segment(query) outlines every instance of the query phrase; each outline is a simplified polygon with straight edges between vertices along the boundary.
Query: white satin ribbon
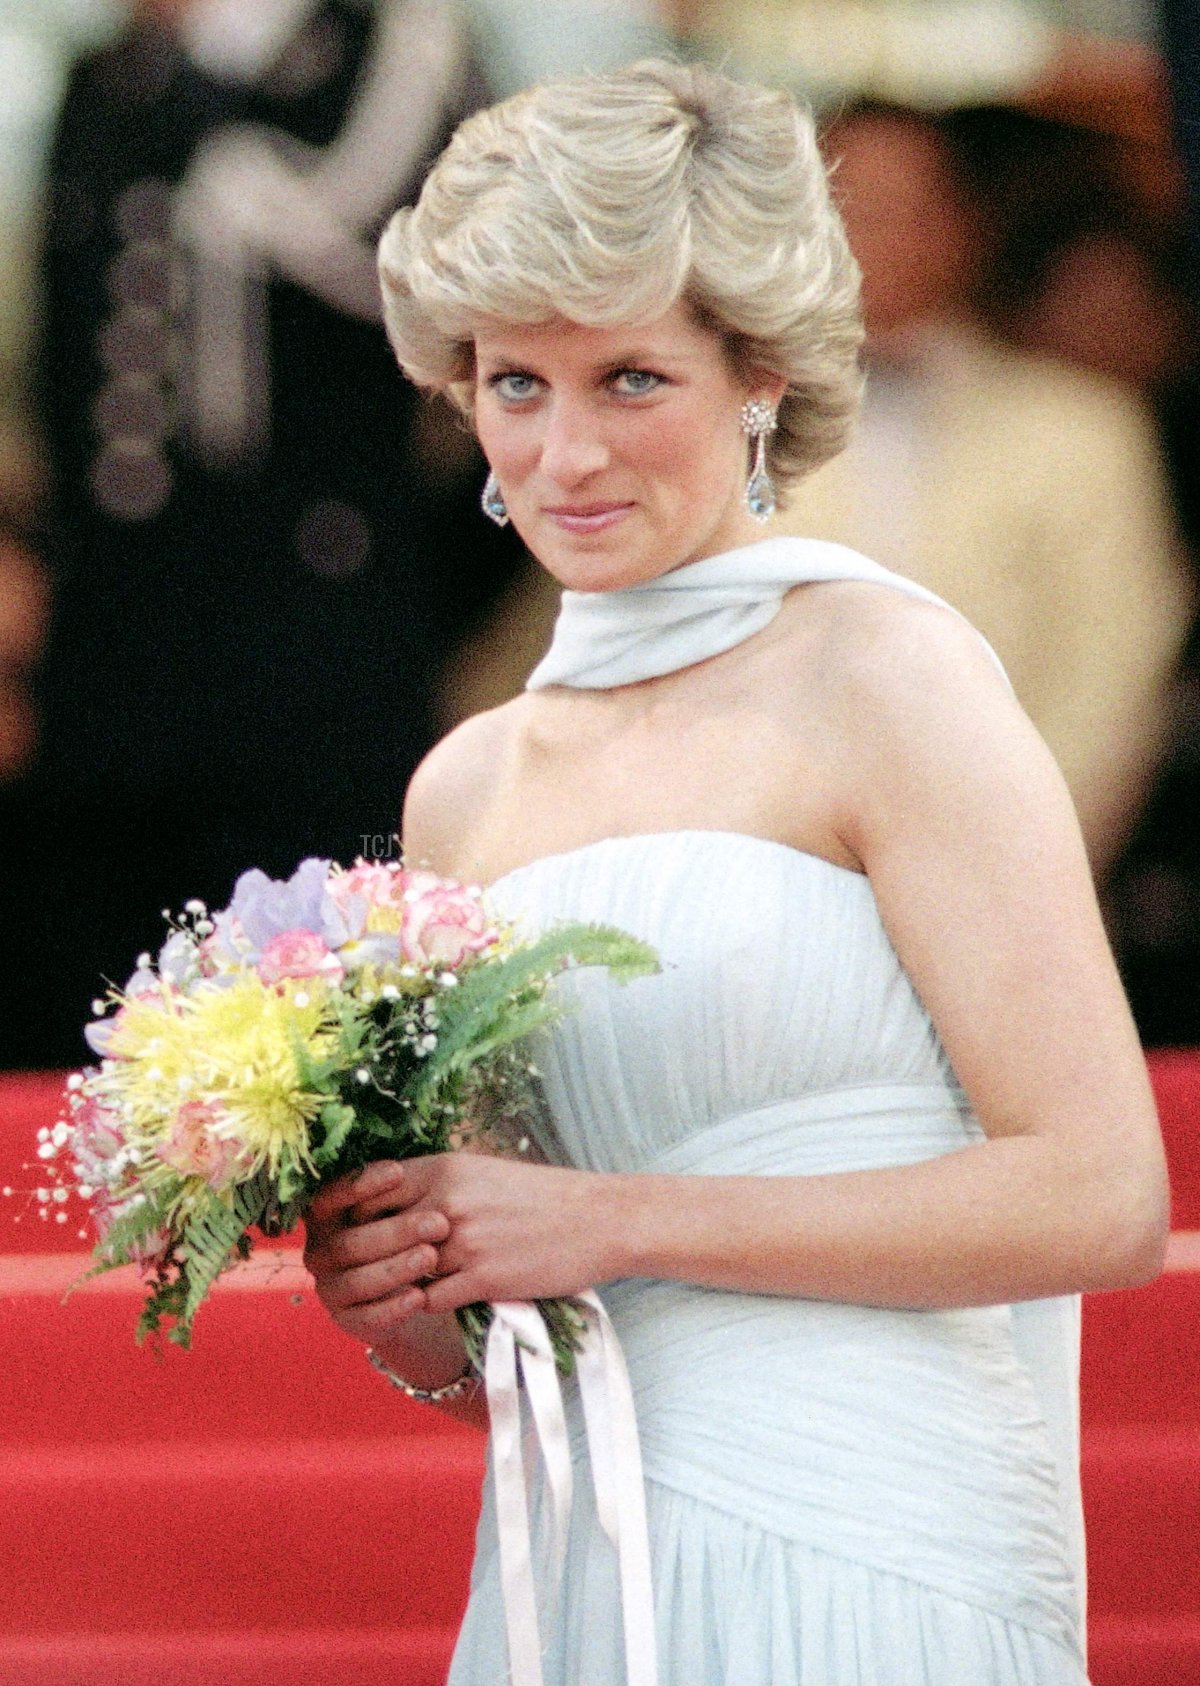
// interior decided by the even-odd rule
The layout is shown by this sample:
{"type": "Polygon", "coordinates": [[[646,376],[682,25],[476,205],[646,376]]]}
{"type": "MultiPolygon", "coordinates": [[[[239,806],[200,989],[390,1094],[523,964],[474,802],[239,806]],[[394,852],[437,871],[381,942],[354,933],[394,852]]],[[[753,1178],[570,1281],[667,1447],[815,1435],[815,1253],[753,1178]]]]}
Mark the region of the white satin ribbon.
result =
{"type": "MultiPolygon", "coordinates": [[[[563,1572],[572,1489],[570,1448],[551,1343],[540,1313],[531,1304],[506,1302],[494,1305],[485,1361],[485,1380],[490,1413],[502,1583],[512,1686],[544,1686],[521,1430],[521,1412],[517,1373],[519,1360],[552,1500],[552,1572],[548,1577],[556,1603],[563,1572]]],[[[644,1484],[631,1385],[617,1337],[601,1301],[590,1291],[581,1297],[589,1311],[589,1327],[576,1365],[600,1523],[617,1551],[628,1686],[657,1686],[657,1660],[644,1484]]]]}
{"type": "Polygon", "coordinates": [[[644,1480],[632,1388],[622,1349],[608,1314],[594,1291],[581,1296],[594,1318],[576,1365],[591,1458],[598,1515],[618,1554],[628,1686],[657,1686],[656,1636],[644,1480]]]}

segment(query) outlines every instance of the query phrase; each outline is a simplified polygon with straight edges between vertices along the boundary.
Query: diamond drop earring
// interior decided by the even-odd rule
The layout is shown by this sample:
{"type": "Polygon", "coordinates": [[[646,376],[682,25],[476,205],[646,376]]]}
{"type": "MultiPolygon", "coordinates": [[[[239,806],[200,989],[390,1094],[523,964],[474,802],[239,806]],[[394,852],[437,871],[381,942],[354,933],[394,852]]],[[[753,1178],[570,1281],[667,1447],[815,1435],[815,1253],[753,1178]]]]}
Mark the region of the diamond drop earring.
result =
{"type": "Polygon", "coordinates": [[[507,526],[510,518],[495,474],[490,470],[481,493],[481,509],[499,527],[507,526]]]}
{"type": "Polygon", "coordinates": [[[776,507],[776,499],[773,485],[766,467],[766,437],[777,428],[776,410],[763,398],[751,398],[743,404],[740,414],[740,423],[742,430],[754,444],[754,456],[745,491],[745,501],[750,512],[760,523],[769,520],[776,507]]]}

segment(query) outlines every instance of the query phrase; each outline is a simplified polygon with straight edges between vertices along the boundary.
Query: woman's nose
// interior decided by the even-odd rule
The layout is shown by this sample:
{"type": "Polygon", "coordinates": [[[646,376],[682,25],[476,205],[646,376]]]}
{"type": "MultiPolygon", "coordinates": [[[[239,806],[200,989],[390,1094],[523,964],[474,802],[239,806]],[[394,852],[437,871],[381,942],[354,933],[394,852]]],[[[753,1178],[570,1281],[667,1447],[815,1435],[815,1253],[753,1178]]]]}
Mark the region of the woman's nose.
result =
{"type": "Polygon", "coordinates": [[[550,407],[542,440],[541,471],[558,486],[568,489],[608,466],[610,452],[598,420],[585,405],[558,398],[550,407]]]}

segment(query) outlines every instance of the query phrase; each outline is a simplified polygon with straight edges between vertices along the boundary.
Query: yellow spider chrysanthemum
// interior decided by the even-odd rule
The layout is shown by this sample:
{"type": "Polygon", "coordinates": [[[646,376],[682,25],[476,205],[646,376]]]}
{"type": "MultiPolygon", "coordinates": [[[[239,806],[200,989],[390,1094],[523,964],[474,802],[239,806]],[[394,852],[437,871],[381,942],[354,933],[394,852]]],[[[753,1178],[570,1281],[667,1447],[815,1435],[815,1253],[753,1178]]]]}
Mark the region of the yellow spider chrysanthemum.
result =
{"type": "Polygon", "coordinates": [[[265,984],[250,971],[223,986],[203,985],[187,996],[156,992],[128,1000],[116,1021],[108,1052],[116,1058],[113,1080],[123,1106],[127,1136],[154,1144],[168,1133],[181,1103],[201,1099],[215,1108],[214,1134],[236,1146],[241,1176],[249,1176],[265,1165],[274,1175],[285,1153],[294,1160],[308,1162],[308,1131],[326,1097],[304,1086],[297,1054],[318,1060],[330,1051],[335,1035],[325,1016],[326,987],[318,980],[289,981],[281,987],[265,984]]]}

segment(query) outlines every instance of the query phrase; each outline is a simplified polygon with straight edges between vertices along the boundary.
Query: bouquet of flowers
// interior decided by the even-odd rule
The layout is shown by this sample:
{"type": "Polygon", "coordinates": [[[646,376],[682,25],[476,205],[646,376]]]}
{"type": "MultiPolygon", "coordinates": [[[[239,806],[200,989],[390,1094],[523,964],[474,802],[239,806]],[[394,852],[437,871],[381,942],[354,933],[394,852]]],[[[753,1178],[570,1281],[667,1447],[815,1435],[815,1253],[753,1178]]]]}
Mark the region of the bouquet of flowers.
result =
{"type": "MultiPolygon", "coordinates": [[[[614,928],[563,924],[525,943],[490,917],[481,890],[394,863],[359,861],[348,869],[310,858],[284,883],[253,869],[239,877],[229,908],[212,915],[196,900],[175,920],[155,960],[144,953],[128,983],[97,1002],[85,1036],[100,1063],[67,1079],[68,1110],[38,1151],[45,1160],[69,1155],[75,1192],[89,1202],[97,1234],[92,1275],[134,1262],[149,1282],[136,1337],[151,1334],[188,1347],[195,1313],[220,1274],[252,1251],[252,1229],[271,1236],[293,1229],[319,1185],[380,1158],[402,1159],[476,1144],[508,1146],[533,1100],[535,1072],[521,1043],[561,1009],[546,986],[567,965],[604,965],[619,982],[658,969],[653,950],[614,928]]],[[[583,1322],[570,1301],[541,1301],[560,1368],[569,1371],[583,1322]]],[[[458,1313],[472,1358],[479,1361],[491,1309],[479,1304],[458,1313]]]]}

